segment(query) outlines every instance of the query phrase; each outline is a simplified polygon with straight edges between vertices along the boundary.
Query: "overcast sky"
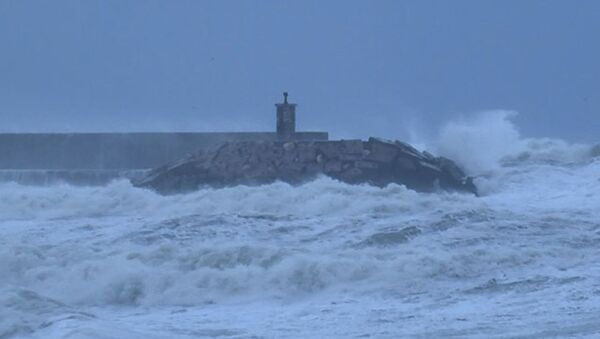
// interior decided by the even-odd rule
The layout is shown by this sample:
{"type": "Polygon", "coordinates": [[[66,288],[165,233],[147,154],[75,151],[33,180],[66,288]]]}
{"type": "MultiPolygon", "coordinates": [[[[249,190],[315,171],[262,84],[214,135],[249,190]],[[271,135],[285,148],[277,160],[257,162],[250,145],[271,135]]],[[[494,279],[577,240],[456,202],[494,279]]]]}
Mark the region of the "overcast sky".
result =
{"type": "Polygon", "coordinates": [[[160,1],[93,0],[54,1],[0,0],[0,131],[71,131],[274,130],[274,103],[280,101],[283,90],[290,91],[290,101],[297,102],[299,129],[330,130],[333,137],[364,137],[370,135],[405,138],[410,129],[433,130],[449,120],[483,110],[506,109],[520,112],[514,119],[524,135],[558,137],[574,141],[600,141],[600,0],[558,1],[450,1],[350,0],[160,1]]]}

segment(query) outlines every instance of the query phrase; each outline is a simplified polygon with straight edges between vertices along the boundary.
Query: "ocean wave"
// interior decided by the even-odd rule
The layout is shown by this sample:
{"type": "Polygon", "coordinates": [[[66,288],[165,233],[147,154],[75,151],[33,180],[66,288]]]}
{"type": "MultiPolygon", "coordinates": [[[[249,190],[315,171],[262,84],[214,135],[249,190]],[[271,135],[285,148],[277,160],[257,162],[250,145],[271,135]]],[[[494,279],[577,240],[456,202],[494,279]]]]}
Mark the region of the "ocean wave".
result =
{"type": "MultiPolygon", "coordinates": [[[[62,185],[26,186],[13,183],[0,183],[0,337],[47,335],[54,332],[73,337],[120,337],[133,335],[93,312],[109,315],[118,309],[126,319],[144,310],[156,315],[164,309],[174,310],[232,304],[254,311],[262,302],[285,302],[324,298],[334,301],[348,298],[362,302],[378,298],[377,308],[390,302],[396,310],[410,304],[411,312],[429,321],[434,307],[440,317],[456,314],[458,308],[485,305],[486,298],[496,298],[494,306],[515,317],[529,313],[530,303],[549,310],[548,305],[559,302],[579,308],[582,301],[595,312],[597,270],[596,260],[600,246],[600,160],[587,145],[570,144],[559,140],[522,138],[510,121],[509,113],[496,112],[476,123],[452,124],[441,135],[440,154],[458,157],[476,178],[482,197],[456,193],[418,193],[396,184],[381,188],[364,185],[349,185],[324,177],[297,187],[282,183],[251,187],[207,188],[185,194],[162,196],[149,190],[134,187],[126,180],[116,180],[100,187],[62,185]],[[488,133],[470,130],[488,126],[496,132],[487,142],[488,133]]],[[[354,317],[358,311],[354,304],[345,309],[354,317]]],[[[467,314],[475,320],[481,312],[477,309],[467,314]]],[[[207,335],[238,332],[220,329],[207,335]]],[[[482,319],[492,324],[499,319],[493,317],[482,319]]],[[[555,319],[562,319],[564,313],[555,311],[555,319]]],[[[230,313],[223,318],[230,323],[230,313]]]]}
{"type": "Polygon", "coordinates": [[[0,184],[0,218],[7,219],[56,218],[118,216],[140,215],[160,217],[165,216],[199,214],[287,215],[297,216],[310,215],[359,215],[372,211],[384,213],[407,213],[421,209],[440,200],[459,201],[466,203],[474,199],[468,195],[455,193],[421,194],[407,189],[403,186],[392,184],[384,188],[380,188],[367,185],[349,185],[325,177],[300,186],[293,186],[280,182],[256,187],[248,186],[240,186],[218,189],[206,188],[191,193],[169,196],[162,196],[146,189],[135,188],[126,180],[115,181],[105,186],[93,187],[80,187],[64,185],[37,187],[8,183],[0,184]]]}
{"type": "Polygon", "coordinates": [[[506,166],[549,165],[561,165],[584,164],[600,154],[593,145],[570,143],[560,139],[546,138],[527,138],[522,136],[518,128],[511,119],[516,116],[518,112],[498,110],[483,112],[446,123],[442,128],[437,138],[427,143],[433,152],[441,154],[454,160],[470,174],[477,176],[492,173],[506,166]]]}

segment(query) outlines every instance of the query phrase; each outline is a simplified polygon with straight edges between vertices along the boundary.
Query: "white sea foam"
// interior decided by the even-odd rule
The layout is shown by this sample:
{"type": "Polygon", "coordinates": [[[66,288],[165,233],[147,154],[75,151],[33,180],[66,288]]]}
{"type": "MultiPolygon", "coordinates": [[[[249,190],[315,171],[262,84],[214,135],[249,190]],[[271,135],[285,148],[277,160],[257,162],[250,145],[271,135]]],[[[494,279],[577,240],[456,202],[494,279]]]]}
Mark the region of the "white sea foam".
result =
{"type": "Polygon", "coordinates": [[[524,150],[525,146],[518,131],[509,119],[517,113],[509,111],[490,111],[468,118],[462,118],[456,121],[452,121],[443,126],[438,138],[433,144],[436,152],[458,162],[471,174],[477,174],[496,169],[501,159],[507,156],[518,154],[524,150]]]}
{"type": "Polygon", "coordinates": [[[443,126],[437,139],[428,143],[433,151],[456,161],[472,175],[479,175],[496,170],[503,165],[507,165],[543,163],[556,165],[578,163],[588,161],[593,155],[593,149],[591,145],[579,144],[571,144],[559,139],[543,138],[523,138],[511,119],[516,116],[516,112],[499,110],[482,112],[474,116],[462,117],[443,126]]]}
{"type": "Polygon", "coordinates": [[[419,336],[423,337],[592,336],[600,333],[597,323],[600,269],[595,260],[600,253],[600,160],[591,156],[590,147],[548,139],[522,139],[506,113],[494,112],[472,121],[450,123],[440,135],[439,153],[462,161],[466,169],[477,175],[485,194],[482,198],[456,193],[420,194],[395,184],[384,188],[347,185],[324,177],[296,188],[280,182],[265,186],[212,189],[165,197],[118,180],[100,187],[0,185],[0,337],[20,336],[41,338],[174,337],[382,337],[419,336]],[[489,133],[475,132],[490,125],[489,133]],[[468,150],[462,159],[458,150],[468,150]]]}

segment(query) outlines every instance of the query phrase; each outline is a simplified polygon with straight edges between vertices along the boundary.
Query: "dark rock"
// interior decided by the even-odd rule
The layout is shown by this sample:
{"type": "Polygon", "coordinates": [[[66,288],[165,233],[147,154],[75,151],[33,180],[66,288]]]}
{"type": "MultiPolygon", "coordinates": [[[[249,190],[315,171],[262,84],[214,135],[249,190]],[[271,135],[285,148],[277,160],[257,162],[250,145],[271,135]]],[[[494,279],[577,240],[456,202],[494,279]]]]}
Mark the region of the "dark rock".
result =
{"type": "Polygon", "coordinates": [[[358,161],[356,161],[355,164],[356,168],[363,169],[378,169],[380,165],[377,162],[362,160],[358,161]]]}
{"type": "Polygon", "coordinates": [[[407,170],[415,170],[416,168],[415,162],[413,159],[405,158],[400,158],[396,160],[396,164],[401,168],[407,170]]]}
{"type": "Polygon", "coordinates": [[[344,155],[362,155],[363,151],[363,142],[360,140],[343,140],[341,141],[342,153],[344,155]]]}
{"type": "Polygon", "coordinates": [[[435,156],[434,156],[430,153],[426,151],[423,151],[422,154],[426,159],[426,160],[431,161],[435,161],[435,156]]]}
{"type": "Polygon", "coordinates": [[[426,156],[425,154],[420,152],[409,144],[399,141],[394,141],[394,144],[398,147],[400,151],[408,156],[419,158],[427,158],[427,154],[426,156]]]}
{"type": "Polygon", "coordinates": [[[353,184],[356,184],[361,182],[361,178],[363,177],[364,173],[361,169],[357,168],[349,168],[344,171],[338,175],[332,173],[332,174],[329,175],[331,176],[342,181],[353,184]]]}
{"type": "Polygon", "coordinates": [[[333,173],[340,172],[342,169],[342,162],[338,160],[329,160],[325,165],[323,169],[324,172],[327,173],[333,173]]]}
{"type": "Polygon", "coordinates": [[[162,193],[174,193],[194,190],[204,186],[222,187],[241,184],[252,185],[270,183],[278,180],[294,184],[299,184],[312,179],[321,174],[352,184],[365,183],[382,186],[392,183],[402,184],[418,191],[452,190],[476,193],[476,189],[471,179],[451,160],[426,153],[422,153],[405,143],[373,138],[366,141],[350,140],[322,142],[298,141],[283,142],[271,141],[226,143],[213,150],[196,153],[185,159],[153,170],[143,178],[133,181],[136,186],[152,188],[162,193]]]}

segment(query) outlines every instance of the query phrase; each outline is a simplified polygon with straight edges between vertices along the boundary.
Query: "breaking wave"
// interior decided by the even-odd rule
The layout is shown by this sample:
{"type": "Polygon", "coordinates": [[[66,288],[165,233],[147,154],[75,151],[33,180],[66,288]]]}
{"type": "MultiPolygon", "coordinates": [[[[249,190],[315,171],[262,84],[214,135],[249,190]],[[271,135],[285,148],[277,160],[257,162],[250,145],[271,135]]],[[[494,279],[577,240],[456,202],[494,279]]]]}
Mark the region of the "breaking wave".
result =
{"type": "Polygon", "coordinates": [[[441,130],[437,139],[431,142],[432,148],[435,152],[454,160],[458,163],[472,175],[478,175],[497,170],[503,166],[515,165],[538,164],[565,165],[585,162],[600,155],[592,145],[580,144],[571,144],[559,139],[543,138],[523,138],[511,119],[518,114],[513,111],[488,111],[469,118],[463,118],[447,123],[441,130]]]}
{"type": "MultiPolygon", "coordinates": [[[[600,222],[600,161],[591,146],[572,144],[556,139],[522,139],[506,112],[491,112],[472,120],[455,121],[444,127],[432,149],[461,163],[476,179],[485,194],[480,198],[460,193],[417,193],[397,184],[381,188],[364,185],[352,186],[324,177],[296,188],[282,182],[258,187],[242,186],[166,196],[134,187],[126,180],[115,180],[101,187],[64,185],[26,186],[10,182],[0,183],[0,337],[37,334],[67,323],[118,336],[128,331],[94,327],[103,321],[96,312],[107,307],[142,310],[165,307],[208,307],[221,304],[254,305],[259,300],[291,302],[308,298],[367,300],[381,297],[387,303],[414,305],[419,309],[443,309],[466,302],[476,304],[500,294],[496,307],[523,319],[539,320],[540,315],[522,314],[517,306],[529,292],[535,296],[529,302],[544,308],[567,300],[593,300],[596,260],[598,253],[600,222]]],[[[474,311],[468,315],[476,319],[486,312],[474,311]]],[[[484,317],[481,321],[493,323],[498,319],[484,317]]],[[[429,310],[418,316],[429,319],[429,310]]],[[[359,312],[352,304],[346,311],[359,312]]],[[[403,323],[402,316],[391,323],[403,323]]]]}

